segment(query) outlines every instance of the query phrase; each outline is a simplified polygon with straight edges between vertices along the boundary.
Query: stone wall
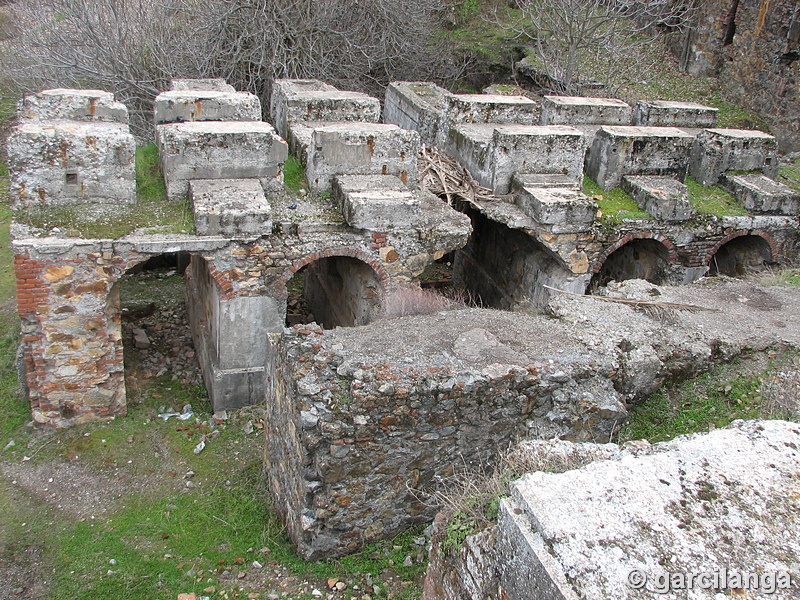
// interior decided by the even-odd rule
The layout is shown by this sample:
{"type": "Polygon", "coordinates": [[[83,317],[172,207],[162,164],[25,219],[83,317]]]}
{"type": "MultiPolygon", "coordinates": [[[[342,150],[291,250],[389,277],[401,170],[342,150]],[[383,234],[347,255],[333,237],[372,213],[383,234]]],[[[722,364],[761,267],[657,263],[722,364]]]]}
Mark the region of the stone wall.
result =
{"type": "Polygon", "coordinates": [[[499,523],[466,538],[460,548],[450,554],[441,550],[448,523],[437,518],[422,600],[528,600],[532,598],[587,599],[613,598],[644,599],[665,593],[664,576],[717,574],[717,585],[702,587],[698,578],[693,588],[697,598],[740,592],[755,596],[793,598],[797,583],[791,580],[799,552],[792,533],[798,528],[790,492],[797,456],[798,424],[781,421],[736,422],[728,427],[705,434],[694,434],[651,446],[643,441],[623,445],[572,444],[558,441],[524,443],[514,451],[548,468],[525,475],[510,485],[510,498],[502,499],[499,523]],[[635,569],[646,578],[642,586],[632,585],[629,573],[635,569]],[[740,575],[753,572],[756,577],[743,584],[740,575]],[[768,477],[752,477],[752,472],[771,473],[768,477]]]}
{"type": "Polygon", "coordinates": [[[547,320],[537,321],[518,315],[477,310],[373,323],[357,330],[338,329],[325,332],[314,325],[294,327],[271,337],[267,360],[267,467],[277,508],[300,555],[309,560],[352,552],[371,540],[388,537],[414,523],[430,521],[437,507],[431,494],[443,488],[455,471],[487,469],[510,443],[531,436],[561,436],[573,439],[606,439],[626,412],[607,376],[613,366],[596,362],[592,356],[571,356],[569,360],[547,360],[557,351],[550,347],[539,356],[533,348],[540,334],[554,341],[560,338],[547,320]],[[445,353],[413,352],[401,338],[421,331],[445,353]],[[499,341],[518,329],[519,347],[499,341]],[[456,361],[445,358],[454,350],[456,361]]]}
{"type": "Polygon", "coordinates": [[[669,41],[673,49],[687,66],[689,73],[700,75],[716,75],[726,91],[735,101],[748,107],[769,123],[783,151],[800,151],[800,6],[795,0],[740,0],[735,22],[735,33],[730,44],[723,44],[727,30],[727,18],[731,4],[731,0],[707,0],[699,3],[697,27],[687,35],[677,35],[669,41]]]}

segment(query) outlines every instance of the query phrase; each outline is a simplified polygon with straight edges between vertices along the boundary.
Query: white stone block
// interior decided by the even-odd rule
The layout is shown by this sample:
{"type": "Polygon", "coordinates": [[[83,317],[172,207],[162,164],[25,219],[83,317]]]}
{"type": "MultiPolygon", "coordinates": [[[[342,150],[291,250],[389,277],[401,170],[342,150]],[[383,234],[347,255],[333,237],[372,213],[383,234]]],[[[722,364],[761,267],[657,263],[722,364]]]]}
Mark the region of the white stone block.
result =
{"type": "Polygon", "coordinates": [[[249,238],[271,233],[272,225],[270,204],[266,199],[260,181],[256,179],[213,179],[209,180],[192,180],[189,185],[189,194],[192,204],[196,231],[198,235],[220,235],[233,238],[249,238]]]}
{"type": "Polygon", "coordinates": [[[261,106],[258,97],[251,93],[207,90],[178,90],[163,92],[156,97],[154,103],[154,121],[156,125],[164,123],[199,121],[259,121],[261,117],[261,106]]]}
{"type": "Polygon", "coordinates": [[[187,196],[190,179],[259,179],[265,190],[280,188],[284,179],[282,169],[288,153],[286,142],[278,136],[270,124],[259,121],[198,121],[193,122],[158,125],[155,131],[168,195],[170,199],[177,199],[187,196]]]}

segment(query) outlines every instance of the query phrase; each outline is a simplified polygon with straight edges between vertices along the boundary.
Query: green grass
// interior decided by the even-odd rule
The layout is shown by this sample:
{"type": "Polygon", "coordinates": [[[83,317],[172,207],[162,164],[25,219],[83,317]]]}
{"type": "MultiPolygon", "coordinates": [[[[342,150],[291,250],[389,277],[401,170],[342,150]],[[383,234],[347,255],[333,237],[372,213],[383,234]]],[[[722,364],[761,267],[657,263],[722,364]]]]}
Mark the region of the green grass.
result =
{"type": "Polygon", "coordinates": [[[746,210],[738,203],[732,195],[717,186],[704,187],[694,180],[691,176],[686,176],[685,183],[688,188],[689,200],[692,207],[701,215],[732,216],[743,216],[748,214],[746,210]]]}
{"type": "Polygon", "coordinates": [[[158,150],[154,143],[146,145],[137,147],[135,166],[137,199],[141,202],[166,202],[168,197],[160,165],[158,150]]]}
{"type": "Polygon", "coordinates": [[[798,192],[800,192],[800,157],[791,165],[782,165],[779,172],[779,181],[791,187],[798,192]]]}
{"type": "Polygon", "coordinates": [[[122,206],[113,205],[71,206],[22,209],[15,211],[14,216],[16,221],[48,232],[55,227],[73,237],[108,239],[116,239],[139,229],[154,233],[194,233],[193,215],[188,199],[178,202],[168,202],[160,168],[156,146],[152,144],[136,149],[137,204],[122,206]]]}
{"type": "Polygon", "coordinates": [[[604,223],[615,224],[619,223],[624,219],[652,219],[651,215],[640,208],[635,200],[621,188],[616,188],[607,192],[602,190],[599,185],[586,175],[583,182],[583,192],[593,198],[600,208],[601,213],[599,217],[604,223]]]}
{"type": "Polygon", "coordinates": [[[765,383],[771,380],[775,372],[782,370],[795,359],[796,353],[791,351],[783,354],[771,353],[769,362],[764,364],[746,365],[747,358],[741,358],[715,367],[708,372],[689,380],[666,386],[661,390],[629,408],[629,420],[619,434],[619,441],[646,439],[652,443],[669,440],[679,435],[706,431],[726,426],[736,419],[787,418],[784,410],[768,409],[769,402],[765,399],[770,393],[765,383]]]}
{"type": "Polygon", "coordinates": [[[290,155],[285,162],[283,170],[284,176],[284,184],[287,189],[292,192],[298,192],[299,190],[308,186],[305,176],[305,169],[301,160],[295,157],[290,155]]]}

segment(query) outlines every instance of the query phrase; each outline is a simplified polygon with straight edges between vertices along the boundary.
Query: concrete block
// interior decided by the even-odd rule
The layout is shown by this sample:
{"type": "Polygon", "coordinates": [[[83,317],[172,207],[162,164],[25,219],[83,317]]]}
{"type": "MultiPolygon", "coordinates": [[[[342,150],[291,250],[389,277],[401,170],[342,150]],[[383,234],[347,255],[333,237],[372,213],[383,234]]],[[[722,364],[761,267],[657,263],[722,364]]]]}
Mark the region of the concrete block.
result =
{"type": "Polygon", "coordinates": [[[732,193],[745,208],[753,213],[778,214],[797,216],[800,206],[800,193],[785,185],[761,174],[750,174],[740,175],[722,174],[720,185],[732,193]]]}
{"type": "Polygon", "coordinates": [[[281,83],[273,87],[273,95],[271,99],[271,115],[277,131],[285,138],[288,134],[288,129],[293,122],[304,121],[349,122],[354,121],[372,122],[376,123],[380,121],[380,103],[378,99],[359,92],[342,91],[313,80],[279,80],[281,83]]]}
{"type": "Polygon", "coordinates": [[[589,125],[593,124],[612,125],[629,125],[631,120],[632,107],[621,100],[610,98],[578,97],[564,96],[544,96],[541,105],[541,125],[589,125]]]}
{"type": "Polygon", "coordinates": [[[315,129],[313,133],[312,144],[309,149],[306,173],[311,188],[318,191],[330,191],[333,178],[337,175],[349,174],[356,175],[381,174],[396,175],[411,189],[415,188],[418,180],[417,161],[420,146],[419,135],[416,131],[404,130],[395,125],[357,122],[328,125],[315,129]]]}
{"type": "Polygon", "coordinates": [[[691,102],[655,101],[639,101],[635,108],[633,118],[633,126],[667,127],[706,128],[716,126],[719,109],[691,102]]]}
{"type": "Polygon", "coordinates": [[[288,128],[289,122],[287,110],[288,97],[306,92],[313,91],[325,91],[334,92],[339,91],[335,87],[318,80],[310,79],[278,79],[273,81],[272,92],[270,99],[270,119],[273,124],[280,135],[286,138],[288,134],[288,128]]]}
{"type": "Polygon", "coordinates": [[[489,123],[502,124],[533,125],[539,123],[537,103],[527,97],[485,94],[444,95],[444,103],[443,122],[449,125],[460,123],[489,123]]]}
{"type": "Polygon", "coordinates": [[[662,127],[604,126],[596,133],[587,161],[586,172],[604,190],[608,191],[619,186],[623,175],[670,175],[681,182],[685,177],[693,140],[692,136],[678,128],[662,127]]]}
{"type": "Polygon", "coordinates": [[[654,176],[624,176],[621,183],[621,187],[636,200],[641,209],[647,212],[656,219],[672,222],[678,222],[687,220],[693,216],[694,212],[690,206],[688,194],[688,186],[670,177],[654,176]]]}
{"type": "Polygon", "coordinates": [[[387,88],[384,104],[384,122],[397,125],[405,129],[410,129],[418,131],[422,144],[431,145],[437,143],[443,114],[445,106],[445,98],[453,94],[431,82],[391,82],[387,88]]]}
{"type": "Polygon", "coordinates": [[[473,174],[479,182],[491,188],[495,194],[506,194],[510,192],[512,177],[516,174],[529,174],[566,176],[577,184],[582,180],[586,142],[582,132],[574,128],[561,125],[539,126],[498,125],[495,129],[487,149],[489,170],[473,174]]]}
{"type": "Polygon", "coordinates": [[[225,79],[221,78],[203,78],[199,79],[171,79],[171,90],[180,91],[195,90],[225,92],[236,92],[235,88],[227,83],[225,79]]]}
{"type": "Polygon", "coordinates": [[[517,190],[525,187],[542,188],[551,188],[574,189],[580,190],[582,187],[582,181],[578,181],[572,176],[560,174],[525,174],[517,173],[512,180],[512,189],[517,190]]]}
{"type": "Polygon", "coordinates": [[[398,228],[406,228],[414,226],[420,219],[420,203],[414,192],[407,190],[371,190],[369,191],[351,192],[344,195],[343,208],[343,214],[348,224],[357,229],[367,229],[373,231],[386,231],[398,228]]]}
{"type": "Polygon", "coordinates": [[[541,224],[547,226],[552,233],[573,233],[587,230],[595,220],[598,209],[597,204],[590,198],[578,190],[561,188],[544,188],[520,187],[515,194],[516,202],[524,212],[541,224]]]}
{"type": "Polygon", "coordinates": [[[721,589],[743,588],[741,575],[752,572],[758,585],[747,584],[750,594],[762,595],[767,586],[762,574],[772,575],[772,593],[789,599],[794,592],[789,578],[797,563],[800,526],[793,504],[800,434],[798,424],[784,421],[737,421],[731,426],[704,434],[684,436],[654,446],[624,449],[618,456],[561,473],[532,472],[511,484],[511,497],[503,501],[497,534],[499,582],[508,599],[553,598],[590,600],[611,598],[632,600],[662,595],[671,597],[712,598],[721,589]],[[694,578],[694,591],[677,593],[676,577],[709,573],[707,579],[694,578]],[[779,585],[776,573],[785,574],[779,585]]]}
{"type": "Polygon", "coordinates": [[[401,191],[408,190],[408,187],[397,177],[393,175],[339,175],[334,178],[333,187],[333,199],[341,202],[346,194],[354,192],[362,192],[371,190],[380,191],[401,191]]]}
{"type": "Polygon", "coordinates": [[[33,95],[26,96],[18,104],[18,116],[21,121],[35,121],[66,120],[86,122],[93,122],[98,121],[128,124],[128,112],[126,106],[120,102],[115,101],[112,93],[99,90],[65,89],[57,89],[45,90],[33,95]]]}
{"type": "Polygon", "coordinates": [[[491,176],[489,153],[488,149],[495,129],[495,124],[474,124],[462,123],[449,126],[445,135],[446,141],[442,148],[477,179],[483,178],[487,183],[482,184],[488,186],[491,176]]]}
{"type": "Polygon", "coordinates": [[[160,93],[154,100],[154,124],[195,121],[261,121],[261,103],[256,95],[245,92],[234,92],[207,90],[175,90],[160,93]]]}
{"type": "Polygon", "coordinates": [[[259,179],[265,190],[281,188],[283,180],[282,168],[288,154],[286,142],[278,136],[270,124],[259,121],[236,121],[232,122],[216,121],[182,123],[156,125],[156,138],[169,199],[177,199],[187,196],[190,179],[259,179]]]}
{"type": "Polygon", "coordinates": [[[706,129],[698,134],[692,147],[689,168],[690,175],[703,186],[710,186],[716,184],[722,174],[729,170],[761,170],[764,175],[773,179],[778,175],[779,166],[777,141],[775,137],[760,131],[729,129],[706,129]]]}
{"type": "Polygon", "coordinates": [[[49,205],[90,204],[132,204],[136,202],[134,161],[135,155],[135,141],[127,126],[119,123],[103,122],[53,121],[45,122],[29,121],[13,128],[7,142],[7,149],[12,201],[15,208],[49,205]]]}
{"type": "Polygon", "coordinates": [[[256,179],[214,179],[210,180],[192,180],[189,185],[189,196],[192,203],[196,231],[198,235],[221,235],[232,238],[250,238],[271,233],[272,225],[270,205],[266,199],[260,181],[256,179]]]}

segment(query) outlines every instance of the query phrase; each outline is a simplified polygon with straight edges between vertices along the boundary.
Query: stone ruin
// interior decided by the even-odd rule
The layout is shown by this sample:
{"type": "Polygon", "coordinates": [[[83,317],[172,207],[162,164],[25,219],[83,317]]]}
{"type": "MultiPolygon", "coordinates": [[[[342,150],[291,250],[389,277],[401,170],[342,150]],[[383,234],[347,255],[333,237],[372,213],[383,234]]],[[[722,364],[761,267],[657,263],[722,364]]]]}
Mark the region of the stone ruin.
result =
{"type": "MultiPolygon", "coordinates": [[[[557,326],[524,315],[474,309],[425,317],[404,317],[404,343],[392,355],[381,341],[380,311],[389,293],[411,286],[434,261],[452,263],[454,281],[485,306],[511,310],[545,306],[554,288],[581,293],[615,280],[645,279],[654,283],[688,283],[708,273],[738,274],[743,268],[792,260],[796,253],[798,195],[775,180],[778,147],[768,134],[715,128],[715,109],[686,103],[643,102],[634,108],[616,99],[546,97],[541,106],[525,97],[453,94],[426,82],[394,82],[387,89],[382,118],[379,100],[310,80],[276,80],[268,124],[257,98],[217,80],[178,80],[155,100],[154,122],[161,164],[170,202],[191,201],[196,234],[178,235],[138,231],[115,240],[43,235],[16,223],[13,228],[25,384],[35,423],[62,427],[126,414],[119,298],[119,278],[154,256],[183,252],[191,257],[185,273],[190,326],[214,411],[265,402],[267,413],[267,468],[276,505],[302,557],[339,555],[433,517],[436,508],[426,500],[459,466],[486,467],[502,450],[526,438],[607,441],[626,416],[626,403],[657,388],[673,367],[658,367],[657,352],[616,356],[617,349],[564,351],[557,326]],[[418,159],[422,145],[443,148],[494,195],[450,205],[419,186],[418,159]],[[596,201],[581,191],[585,173],[606,190],[623,186],[654,219],[624,219],[615,227],[603,222],[596,201]],[[693,212],[683,180],[687,173],[704,186],[719,182],[738,197],[747,215],[703,218],[693,212]],[[316,323],[286,328],[287,282],[301,270],[316,323]],[[281,193],[284,163],[290,151],[305,164],[311,195],[293,199],[281,193]],[[406,350],[427,339],[430,331],[451,331],[447,341],[413,353],[406,350]]],[[[8,145],[14,208],[79,203],[87,207],[133,203],[133,139],[127,129],[125,109],[103,91],[52,90],[24,99],[8,145]]],[[[674,356],[688,356],[686,372],[707,367],[715,351],[680,342],[674,356]]]]}
{"type": "Polygon", "coordinates": [[[800,425],[783,421],[735,422],[731,426],[704,434],[685,436],[651,446],[645,442],[630,442],[623,446],[612,444],[572,444],[555,440],[523,443],[519,451],[538,456],[557,471],[528,473],[510,485],[510,497],[502,500],[498,525],[468,538],[459,556],[446,556],[434,545],[422,600],[462,600],[555,598],[560,600],[647,599],[657,596],[699,598],[758,597],[795,598],[797,593],[797,561],[800,551],[796,501],[774,502],[774,498],[791,498],[795,493],[800,425]]]}

